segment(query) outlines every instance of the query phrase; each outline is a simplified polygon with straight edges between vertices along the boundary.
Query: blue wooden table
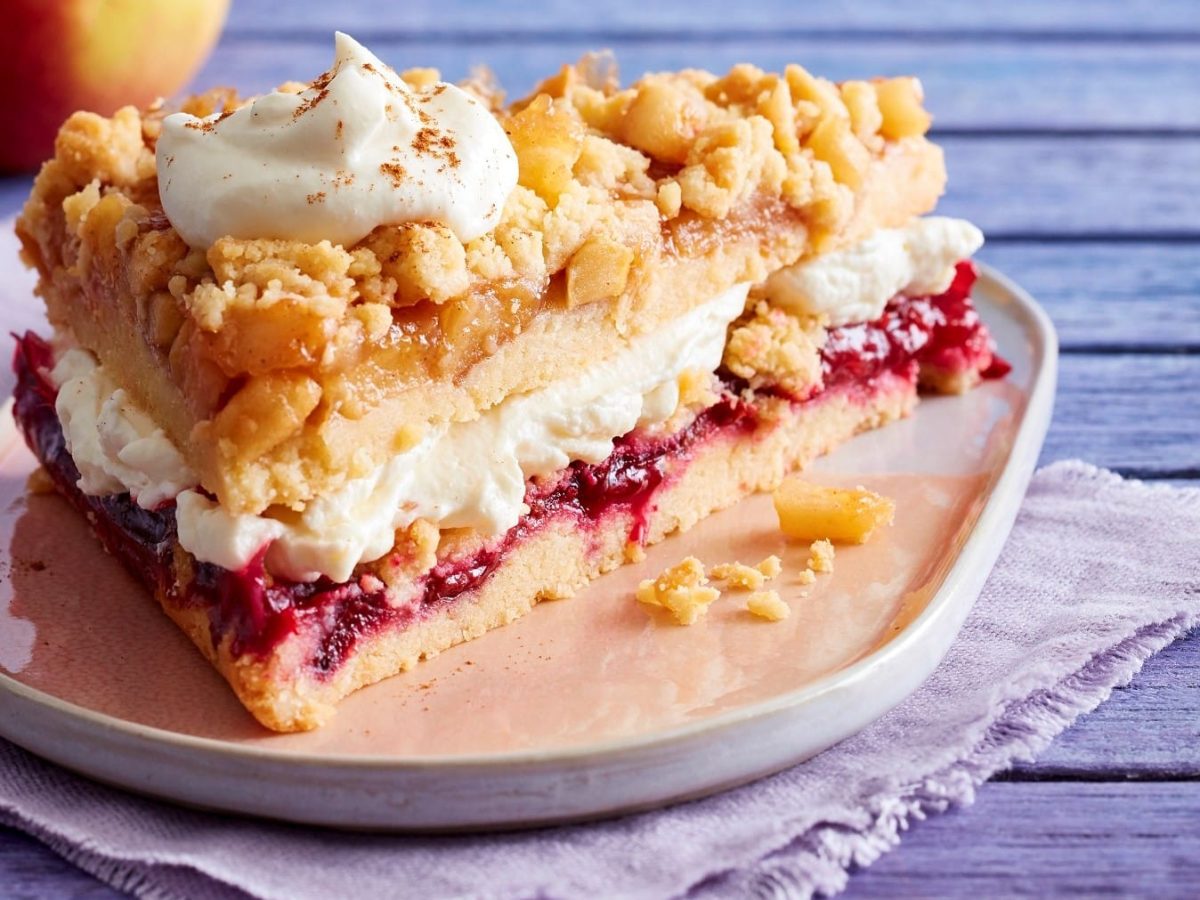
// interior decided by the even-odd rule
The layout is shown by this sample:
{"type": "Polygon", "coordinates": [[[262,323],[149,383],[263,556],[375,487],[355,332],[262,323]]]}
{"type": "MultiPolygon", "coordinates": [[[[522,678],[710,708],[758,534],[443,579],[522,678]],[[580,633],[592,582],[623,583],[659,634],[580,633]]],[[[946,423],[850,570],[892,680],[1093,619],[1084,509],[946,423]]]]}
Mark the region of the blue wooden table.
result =
{"type": "MultiPolygon", "coordinates": [[[[915,73],[922,76],[952,177],[941,211],[971,218],[989,235],[981,257],[1017,279],[1044,303],[1058,326],[1062,347],[1060,394],[1042,461],[1078,457],[1142,478],[1200,485],[1200,3],[1195,0],[1012,0],[978,3],[938,0],[914,4],[869,0],[848,4],[766,2],[746,10],[729,2],[575,4],[446,0],[400,4],[236,1],[228,30],[197,85],[232,83],[249,92],[286,80],[311,78],[329,63],[333,28],[349,31],[395,66],[435,65],[452,79],[486,61],[515,95],[586,50],[611,47],[629,78],[649,69],[698,66],[719,71],[740,60],[776,69],[793,60],[832,78],[915,73]]],[[[1035,763],[1019,766],[980,789],[976,805],[916,825],[898,849],[852,879],[848,897],[946,897],[1109,893],[1196,897],[1195,859],[1200,858],[1200,636],[1192,636],[1153,658],[1134,681],[1060,737],[1035,763]]],[[[0,897],[115,896],[31,839],[0,828],[0,897]]],[[[29,180],[0,181],[0,214],[17,209],[29,180]]]]}

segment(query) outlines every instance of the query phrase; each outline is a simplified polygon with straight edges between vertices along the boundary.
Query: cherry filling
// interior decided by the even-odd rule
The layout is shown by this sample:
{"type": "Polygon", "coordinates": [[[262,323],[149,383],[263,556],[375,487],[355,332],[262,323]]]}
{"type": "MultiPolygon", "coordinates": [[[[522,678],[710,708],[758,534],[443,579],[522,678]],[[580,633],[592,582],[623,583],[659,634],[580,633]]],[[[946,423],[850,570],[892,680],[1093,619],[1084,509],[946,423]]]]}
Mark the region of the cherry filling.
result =
{"type": "MultiPolygon", "coordinates": [[[[13,366],[17,377],[14,413],[28,443],[64,496],[89,518],[106,549],[171,605],[207,610],[215,646],[228,637],[232,654],[263,657],[292,634],[312,636],[311,666],[324,674],[336,670],[362,638],[390,625],[403,626],[482,586],[513,547],[564,515],[592,528],[615,512],[630,516],[630,540],[641,542],[656,492],[677,473],[696,447],[720,435],[752,434],[759,425],[758,413],[740,381],[721,372],[726,387],[719,400],[679,431],[666,437],[632,433],[616,440],[611,455],[599,464],[574,462],[556,480],[532,480],[525,496],[528,512],[503,537],[468,556],[443,560],[424,576],[414,599],[398,605],[380,580],[368,572],[344,584],[322,579],[306,584],[273,577],[265,566],[266,547],[241,572],[194,560],[177,547],[174,506],[144,511],[126,494],[95,497],[83,494],[76,486],[79,474],[67,450],[54,405],[57,390],[45,379],[53,360],[49,344],[30,332],[18,340],[13,366]]],[[[869,391],[881,375],[893,373],[912,379],[921,364],[949,372],[980,371],[986,377],[1001,377],[1008,365],[994,355],[988,335],[969,299],[976,270],[964,261],[948,291],[935,297],[896,297],[877,321],[831,329],[822,355],[824,390],[852,388],[869,391]]],[[[814,403],[821,394],[794,403],[814,403]]]]}
{"type": "Polygon", "coordinates": [[[841,326],[830,330],[822,352],[824,389],[869,382],[884,372],[900,371],[918,364],[948,373],[978,371],[986,378],[1003,377],[1010,369],[1009,365],[995,354],[991,339],[971,300],[970,294],[978,272],[969,260],[957,264],[953,281],[946,291],[936,296],[911,298],[900,295],[890,301],[881,317],[871,322],[841,326]]]}

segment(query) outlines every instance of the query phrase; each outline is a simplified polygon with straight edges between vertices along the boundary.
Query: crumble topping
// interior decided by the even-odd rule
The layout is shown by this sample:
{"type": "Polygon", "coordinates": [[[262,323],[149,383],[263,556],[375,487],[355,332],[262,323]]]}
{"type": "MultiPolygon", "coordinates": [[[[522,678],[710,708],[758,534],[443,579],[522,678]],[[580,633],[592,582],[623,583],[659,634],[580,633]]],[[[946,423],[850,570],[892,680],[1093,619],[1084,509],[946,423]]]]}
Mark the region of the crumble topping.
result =
{"type": "Polygon", "coordinates": [[[771,555],[753,567],[739,562],[721,563],[711,568],[710,575],[714,580],[725,583],[727,587],[755,591],[759,590],[767,580],[776,577],[783,570],[779,557],[771,555]]]}
{"type": "Polygon", "coordinates": [[[779,621],[787,618],[790,614],[790,608],[787,603],[783,601],[777,591],[773,590],[753,592],[748,598],[746,608],[753,615],[771,621],[779,621]]]}
{"type": "MultiPolygon", "coordinates": [[[[721,77],[693,70],[648,76],[622,89],[611,66],[593,58],[565,68],[528,97],[503,108],[499,90],[482,74],[463,86],[497,117],[517,153],[519,179],[491,231],[467,242],[433,222],[381,225],[350,248],[327,242],[222,238],[204,251],[190,249],[163,214],[153,160],[166,109],[121,110],[109,119],[81,112],[67,120],[18,223],[26,257],[54,287],[50,315],[61,324],[75,305],[106,306],[100,330],[127,329],[153,351],[137,363],[159,362],[164,383],[144,379],[146,404],[167,409],[164,425],[214,492],[239,509],[257,512],[273,501],[293,505],[378,462],[371,449],[327,428],[361,420],[410,385],[461,380],[473,366],[532,328],[542,312],[595,310],[626,337],[654,324],[678,261],[703,260],[703,266],[678,267],[679,277],[696,278],[697,296],[718,293],[735,281],[757,281],[843,230],[854,211],[858,167],[880,162],[899,141],[925,154],[919,83],[908,78],[837,86],[791,65],[780,75],[741,65],[721,77]],[[276,422],[251,448],[239,447],[235,421],[243,416],[276,422]],[[271,411],[280,388],[290,413],[281,419],[271,411]]],[[[812,376],[812,356],[785,346],[820,337],[810,326],[754,313],[734,343],[730,363],[761,378],[791,365],[797,383],[812,376]]],[[[226,89],[184,100],[181,110],[204,118],[240,109],[247,103],[226,89]]],[[[486,393],[456,399],[454,408],[427,407],[430,416],[468,417],[505,394],[489,383],[486,393]]],[[[406,83],[427,88],[436,71],[412,70],[406,83]]],[[[407,421],[403,434],[377,434],[379,447],[411,437],[407,421]]],[[[327,185],[313,203],[327,206],[337,186],[327,185]]],[[[328,123],[331,136],[351,126],[340,119],[328,123]]],[[[289,84],[282,91],[301,94],[311,86],[289,84]]]]}
{"type": "Polygon", "coordinates": [[[821,385],[821,366],[820,350],[825,340],[825,330],[822,319],[815,317],[797,317],[762,300],[753,305],[752,311],[736,323],[730,332],[723,363],[734,374],[747,380],[752,388],[776,384],[793,396],[801,397],[821,385]]]}
{"type": "Polygon", "coordinates": [[[694,557],[687,557],[678,564],[665,570],[655,579],[642,580],[637,589],[636,598],[640,603],[667,609],[679,625],[692,625],[707,613],[709,605],[720,597],[719,590],[707,586],[709,581],[702,563],[694,557]]]}
{"type": "MultiPolygon", "coordinates": [[[[435,241],[412,237],[413,225],[380,226],[362,245],[387,272],[383,281],[369,286],[374,263],[364,263],[364,273],[343,285],[344,266],[334,263],[338,302],[327,313],[331,341],[348,304],[386,297],[406,306],[427,299],[438,303],[462,297],[480,284],[500,278],[543,278],[565,269],[578,253],[585,258],[580,270],[594,268],[594,259],[619,247],[617,261],[575,293],[575,303],[617,296],[626,287],[629,252],[661,253],[663,221],[691,213],[717,220],[757,194],[783,198],[819,223],[835,228],[850,211],[848,185],[828,175],[843,164],[841,143],[856,142],[852,157],[883,150],[881,133],[848,130],[852,109],[869,103],[868,92],[920,96],[915,79],[860,83],[846,92],[791,65],[782,77],[739,65],[723,78],[697,71],[649,76],[626,89],[590,86],[573,66],[541,85],[532,97],[498,113],[519,158],[521,191],[513,192],[494,231],[466,244],[440,233],[435,241]],[[431,243],[440,249],[437,266],[400,265],[402,259],[427,255],[431,243]],[[835,121],[836,140],[816,134],[818,124],[835,121]],[[651,178],[651,166],[665,164],[678,170],[651,178]],[[793,185],[801,180],[809,185],[800,193],[793,185]]],[[[152,152],[163,112],[141,114],[128,106],[108,119],[89,113],[75,113],[61,129],[55,158],[40,178],[35,196],[61,201],[98,181],[103,193],[121,192],[134,201],[145,199],[147,220],[157,211],[152,152]],[[137,187],[138,198],[120,189],[137,187]]],[[[181,273],[180,297],[215,288],[235,295],[246,283],[262,288],[252,269],[214,261],[196,271],[169,257],[156,260],[165,281],[181,273]]],[[[229,91],[195,99],[186,108],[201,115],[223,107],[225,114],[245,104],[229,91]]],[[[413,141],[430,152],[452,156],[454,139],[424,127],[413,141]]],[[[295,241],[291,247],[279,246],[279,259],[286,264],[306,255],[311,245],[295,241]]],[[[238,327],[210,317],[200,323],[207,332],[238,327]]],[[[892,140],[923,133],[891,122],[892,140]]],[[[256,242],[226,238],[221,255],[227,255],[230,244],[256,242]]],[[[421,84],[437,72],[427,72],[411,81],[421,84]]],[[[290,279],[281,279],[281,291],[291,291],[290,279]]],[[[398,163],[388,173],[403,179],[398,163]]]]}
{"type": "Polygon", "coordinates": [[[810,547],[810,557],[807,565],[810,570],[817,573],[829,573],[833,572],[835,551],[832,542],[827,539],[813,541],[810,547]]]}
{"type": "Polygon", "coordinates": [[[737,562],[718,564],[711,569],[711,577],[718,582],[725,582],[726,587],[751,590],[757,590],[762,587],[766,579],[763,573],[756,568],[737,562]]]}
{"type": "Polygon", "coordinates": [[[755,568],[768,579],[776,577],[782,572],[782,563],[779,557],[775,555],[771,555],[759,562],[755,568]]]}

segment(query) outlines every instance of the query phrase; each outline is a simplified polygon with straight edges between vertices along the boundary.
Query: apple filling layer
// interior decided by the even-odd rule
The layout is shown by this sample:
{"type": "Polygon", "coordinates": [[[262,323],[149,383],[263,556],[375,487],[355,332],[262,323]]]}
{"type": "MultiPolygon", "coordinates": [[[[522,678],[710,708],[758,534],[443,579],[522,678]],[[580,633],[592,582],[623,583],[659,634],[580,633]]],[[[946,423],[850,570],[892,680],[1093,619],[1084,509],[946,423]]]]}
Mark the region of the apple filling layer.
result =
{"type": "Polygon", "coordinates": [[[552,474],[533,477],[525,481],[522,512],[506,531],[487,539],[444,542],[433,565],[414,575],[404,590],[385,582],[371,564],[357,566],[349,578],[296,580],[280,576],[268,565],[270,543],[263,545],[244,566],[235,569],[196,560],[179,542],[175,503],[168,501],[154,509],[143,508],[127,493],[85,494],[79,470],[67,447],[55,403],[58,389],[49,376],[55,360],[51,346],[30,333],[20,340],[14,362],[17,379],[15,416],[28,442],[61,493],[86,514],[106,547],[166,603],[207,610],[213,646],[228,640],[232,655],[263,657],[288,638],[300,640],[313,673],[333,673],[348,658],[359,641],[384,629],[403,629],[482,586],[513,549],[551,523],[564,521],[581,530],[596,528],[618,513],[630,521],[629,542],[640,543],[646,512],[653,507],[657,492],[685,472],[690,458],[701,447],[720,441],[757,439],[773,426],[766,407],[782,402],[800,410],[813,409],[835,396],[865,402],[896,385],[951,376],[994,377],[1005,371],[969,298],[975,270],[969,263],[960,263],[951,286],[940,295],[921,297],[895,296],[874,321],[830,328],[820,353],[821,388],[800,394],[781,384],[752,384],[725,368],[718,370],[715,398],[681,427],[668,431],[640,426],[616,439],[608,456],[595,462],[577,459],[552,474]]]}

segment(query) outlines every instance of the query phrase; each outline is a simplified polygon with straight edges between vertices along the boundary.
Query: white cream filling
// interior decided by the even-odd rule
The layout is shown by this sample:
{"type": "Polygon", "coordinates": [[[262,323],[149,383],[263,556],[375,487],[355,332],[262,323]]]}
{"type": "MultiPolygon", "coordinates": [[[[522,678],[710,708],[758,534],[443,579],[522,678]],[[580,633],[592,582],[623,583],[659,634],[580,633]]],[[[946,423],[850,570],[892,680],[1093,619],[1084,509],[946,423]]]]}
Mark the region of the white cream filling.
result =
{"type": "Polygon", "coordinates": [[[173,498],[181,491],[196,484],[196,477],[165,433],[110,379],[91,354],[81,349],[73,348],[60,353],[49,378],[58,389],[55,407],[63,430],[66,445],[80,473],[78,485],[86,494],[99,495],[128,491],[141,507],[152,509],[173,498]]]}
{"type": "Polygon", "coordinates": [[[295,580],[312,580],[322,575],[339,582],[348,579],[356,564],[380,558],[394,546],[395,531],[422,517],[444,528],[465,527],[496,535],[514,526],[526,509],[523,501],[527,478],[554,473],[576,460],[598,464],[612,452],[614,439],[640,426],[662,422],[673,414],[679,403],[679,379],[686,371],[714,372],[722,358],[728,326],[744,309],[748,285],[741,284],[650,334],[635,337],[623,351],[571,378],[503,401],[474,420],[435,427],[418,445],[386,462],[370,475],[350,481],[337,491],[310,501],[302,512],[273,515],[232,514],[194,489],[196,481],[169,440],[109,379],[85,351],[68,351],[54,371],[74,376],[64,382],[58,406],[69,448],[81,473],[80,488],[93,495],[128,490],[147,508],[175,495],[179,543],[199,559],[236,570],[244,566],[270,541],[269,560],[272,570],[295,580]]]}
{"type": "Polygon", "coordinates": [[[917,296],[941,293],[948,288],[953,278],[955,263],[974,254],[984,242],[982,232],[968,221],[947,217],[920,218],[904,228],[879,230],[858,244],[846,249],[813,257],[774,273],[766,283],[765,292],[772,302],[799,315],[825,316],[830,326],[870,321],[879,317],[890,299],[898,294],[917,296]]]}

